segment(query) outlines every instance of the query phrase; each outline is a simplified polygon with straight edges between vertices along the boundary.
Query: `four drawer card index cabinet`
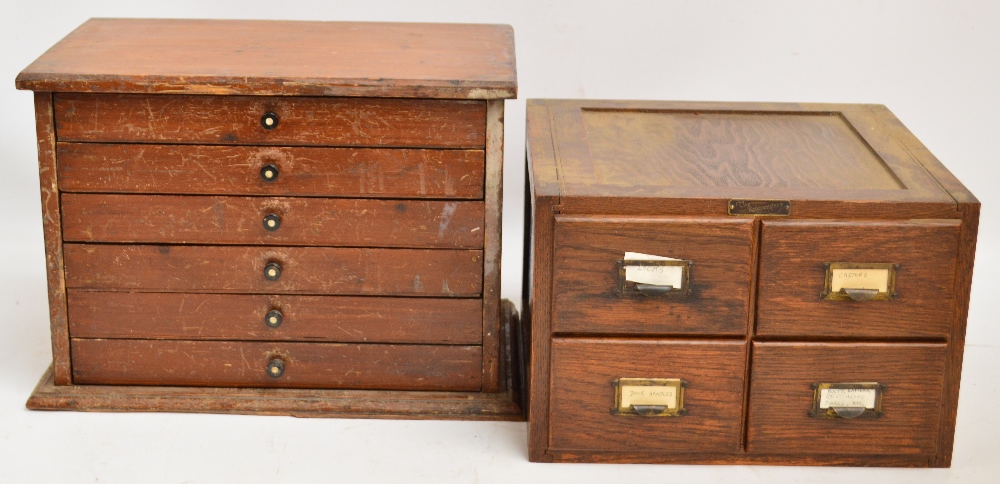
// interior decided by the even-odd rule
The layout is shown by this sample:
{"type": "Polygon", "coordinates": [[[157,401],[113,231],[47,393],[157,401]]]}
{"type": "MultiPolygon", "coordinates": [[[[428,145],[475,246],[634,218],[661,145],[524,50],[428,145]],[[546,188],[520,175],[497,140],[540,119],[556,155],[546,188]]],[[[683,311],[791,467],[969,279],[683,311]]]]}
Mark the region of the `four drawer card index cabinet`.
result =
{"type": "Polygon", "coordinates": [[[529,186],[527,205],[526,276],[522,327],[530,331],[529,448],[532,461],[711,463],[941,467],[950,466],[979,209],[979,202],[885,107],[876,105],[776,104],[529,100],[527,107],[529,186]]]}
{"type": "Polygon", "coordinates": [[[425,418],[522,419],[503,315],[515,315],[499,298],[500,222],[504,99],[517,95],[513,35],[509,25],[257,21],[95,19],[85,23],[21,72],[16,87],[34,91],[37,125],[54,362],[27,405],[42,409],[177,411],[425,418]]]}

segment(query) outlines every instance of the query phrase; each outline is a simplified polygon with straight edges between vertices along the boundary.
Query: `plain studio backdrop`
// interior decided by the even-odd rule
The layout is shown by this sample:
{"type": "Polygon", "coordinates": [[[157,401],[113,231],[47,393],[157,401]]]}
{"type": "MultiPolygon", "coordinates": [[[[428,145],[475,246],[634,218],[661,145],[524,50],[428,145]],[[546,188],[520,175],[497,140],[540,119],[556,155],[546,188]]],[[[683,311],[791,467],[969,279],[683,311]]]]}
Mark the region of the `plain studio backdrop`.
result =
{"type": "Polygon", "coordinates": [[[603,2],[516,0],[487,2],[327,1],[25,1],[3,0],[0,16],[0,159],[2,204],[0,256],[0,482],[516,482],[926,482],[996,482],[1000,461],[993,452],[1000,425],[995,403],[1000,396],[1000,331],[994,319],[1000,312],[1000,232],[1000,177],[995,166],[1000,150],[1000,2],[988,1],[683,1],[603,2]],[[14,76],[39,55],[89,17],[230,18],[505,23],[514,27],[520,95],[506,104],[506,147],[503,249],[503,296],[520,304],[525,98],[560,98],[878,103],[887,105],[983,203],[953,464],[951,469],[782,468],[778,467],[529,464],[525,423],[352,420],[220,415],[31,412],[23,404],[51,359],[32,94],[14,90],[14,76]]]}

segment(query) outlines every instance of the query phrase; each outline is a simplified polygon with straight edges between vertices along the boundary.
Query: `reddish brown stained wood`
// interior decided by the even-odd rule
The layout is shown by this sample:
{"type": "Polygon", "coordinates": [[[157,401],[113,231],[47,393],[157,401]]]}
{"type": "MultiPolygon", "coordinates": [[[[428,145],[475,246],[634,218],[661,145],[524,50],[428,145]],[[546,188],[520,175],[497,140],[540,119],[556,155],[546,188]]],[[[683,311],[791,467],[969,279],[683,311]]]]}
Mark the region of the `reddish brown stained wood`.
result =
{"type": "MultiPolygon", "coordinates": [[[[544,460],[549,444],[550,357],[552,321],[553,240],[554,226],[554,206],[557,202],[551,198],[534,195],[531,204],[526,205],[525,210],[532,210],[533,227],[531,234],[533,244],[529,256],[533,262],[531,277],[531,290],[526,298],[529,302],[522,308],[526,317],[522,322],[528,326],[530,338],[526,343],[529,378],[525,386],[529,394],[527,401],[528,416],[529,460],[539,462],[544,460]]],[[[533,161],[529,154],[529,168],[533,161]]]]}
{"type": "Polygon", "coordinates": [[[479,345],[482,341],[482,302],[477,299],[445,299],[311,296],[132,293],[69,290],[68,295],[70,334],[76,338],[106,338],[212,340],[307,341],[374,343],[414,343],[479,345]],[[268,312],[276,310],[281,314],[280,326],[273,328],[266,324],[268,312]]]}
{"type": "Polygon", "coordinates": [[[754,343],[747,451],[753,453],[790,454],[849,455],[934,454],[937,444],[940,416],[937,410],[945,399],[943,392],[945,363],[948,358],[946,344],[778,343],[754,343]],[[812,382],[875,382],[887,385],[882,400],[883,417],[876,419],[818,419],[807,416],[813,401],[812,382]]]}
{"type": "Polygon", "coordinates": [[[460,346],[352,344],[274,342],[236,342],[75,339],[71,343],[74,366],[74,382],[83,384],[215,386],[307,388],[334,388],[410,390],[479,391],[481,378],[481,348],[477,346],[460,346]],[[277,378],[267,373],[268,364],[276,359],[283,361],[283,374],[277,378]]]}
{"type": "Polygon", "coordinates": [[[553,294],[554,300],[552,329],[553,333],[636,334],[701,334],[744,335],[748,318],[748,298],[752,252],[752,218],[626,218],[595,216],[557,216],[555,225],[553,294]],[[693,261],[690,271],[691,295],[686,297],[653,297],[619,294],[621,282],[617,261],[623,258],[626,251],[693,261]]]}
{"type": "Polygon", "coordinates": [[[552,345],[551,405],[549,421],[550,449],[560,451],[656,451],[671,453],[716,452],[738,452],[740,448],[740,420],[743,397],[743,372],[746,348],[742,341],[699,341],[576,339],[554,338],[552,345]],[[681,378],[689,383],[683,394],[687,415],[676,417],[648,417],[613,415],[609,412],[615,405],[613,381],[619,378],[681,378]]]}
{"type": "Polygon", "coordinates": [[[66,302],[66,284],[63,269],[63,254],[56,154],[55,149],[56,145],[53,118],[52,94],[47,92],[36,92],[34,98],[43,226],[43,233],[45,246],[48,293],[53,362],[53,377],[55,385],[67,385],[71,383],[71,367],[66,302]]]}
{"type": "Polygon", "coordinates": [[[268,195],[391,198],[440,198],[483,199],[484,152],[480,150],[456,150],[219,146],[71,143],[57,143],[59,186],[63,192],[142,193],[237,195],[268,195]],[[278,176],[270,182],[261,177],[262,168],[269,164],[277,168],[278,176]]]}
{"type": "Polygon", "coordinates": [[[296,97],[100,94],[58,93],[54,95],[56,131],[59,141],[221,144],[230,145],[292,145],[457,148],[483,148],[485,144],[485,102],[448,100],[296,97]],[[265,129],[261,120],[266,113],[275,113],[279,120],[275,129],[265,129]]]}
{"type": "Polygon", "coordinates": [[[62,201],[64,240],[76,242],[103,242],[266,245],[300,245],[382,247],[483,248],[484,207],[482,202],[468,201],[459,202],[306,198],[110,195],[84,194],[63,194],[62,201]],[[264,217],[277,216],[274,230],[268,230],[264,217]]]}
{"type": "Polygon", "coordinates": [[[887,466],[912,468],[939,467],[930,464],[930,459],[925,455],[865,455],[861,456],[839,455],[766,455],[740,454],[642,452],[641,451],[619,452],[552,451],[537,462],[593,463],[637,463],[695,465],[757,465],[780,466],[842,466],[865,467],[887,466]]]}
{"type": "Polygon", "coordinates": [[[487,102],[487,122],[485,190],[485,230],[483,282],[483,392],[497,392],[502,390],[499,376],[502,372],[501,366],[501,317],[500,310],[502,205],[503,191],[503,126],[504,100],[492,100],[487,102]]]}
{"type": "Polygon", "coordinates": [[[479,297],[482,289],[482,252],[477,250],[444,250],[207,246],[64,244],[67,286],[72,288],[156,292],[190,292],[347,295],[399,295],[433,297],[479,297]],[[264,278],[265,266],[271,262],[281,264],[279,280],[270,281],[264,278]]]}
{"type": "Polygon", "coordinates": [[[757,334],[772,336],[877,337],[945,337],[950,333],[952,307],[955,303],[955,266],[960,228],[958,220],[875,222],[837,221],[767,220],[763,223],[757,334]],[[833,262],[884,263],[899,264],[895,281],[896,297],[890,300],[861,302],[823,299],[818,296],[823,292],[826,272],[823,264],[833,262]]]}
{"type": "Polygon", "coordinates": [[[240,94],[473,98],[513,98],[516,94],[516,71],[512,27],[502,25],[226,20],[136,19],[90,19],[22,71],[16,81],[18,89],[57,91],[240,94]]]}

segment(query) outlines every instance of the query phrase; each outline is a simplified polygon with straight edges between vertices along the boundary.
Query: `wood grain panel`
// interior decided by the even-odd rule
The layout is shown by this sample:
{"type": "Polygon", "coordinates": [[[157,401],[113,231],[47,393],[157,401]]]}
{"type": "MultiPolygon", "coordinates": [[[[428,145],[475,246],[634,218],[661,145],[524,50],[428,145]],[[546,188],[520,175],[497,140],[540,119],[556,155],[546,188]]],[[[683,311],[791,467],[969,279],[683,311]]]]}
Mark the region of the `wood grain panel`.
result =
{"type": "Polygon", "coordinates": [[[63,194],[62,199],[64,240],[75,242],[103,242],[266,245],[305,245],[374,247],[483,248],[484,206],[482,202],[470,201],[459,202],[306,198],[233,197],[133,195],[63,194]],[[263,219],[271,215],[279,216],[275,230],[268,230],[263,219]]]}
{"type": "Polygon", "coordinates": [[[352,344],[266,342],[232,342],[76,339],[72,341],[72,355],[74,363],[74,382],[80,384],[216,386],[221,387],[339,388],[362,389],[475,391],[481,387],[481,348],[477,346],[460,346],[352,344]],[[284,373],[276,378],[266,373],[267,364],[274,358],[280,358],[284,364],[284,373]]]}
{"type": "Polygon", "coordinates": [[[257,295],[99,292],[71,290],[68,294],[70,334],[77,338],[122,338],[212,340],[321,341],[333,342],[451,344],[479,345],[482,340],[481,301],[477,299],[450,299],[257,295]],[[273,310],[281,311],[281,325],[274,329],[265,324],[266,315],[273,310]]]}
{"type": "Polygon", "coordinates": [[[960,220],[860,222],[842,221],[766,220],[763,225],[758,306],[757,334],[787,336],[886,337],[947,337],[951,323],[951,309],[955,301],[955,266],[958,250],[960,220]],[[826,271],[823,264],[832,262],[885,263],[899,264],[896,274],[896,297],[886,301],[829,300],[818,297],[823,291],[826,271]]]}
{"type": "Polygon", "coordinates": [[[435,297],[479,297],[482,289],[482,252],[477,250],[437,250],[269,247],[64,244],[67,286],[72,288],[154,292],[189,292],[344,295],[397,295],[435,297]],[[280,279],[271,281],[264,278],[264,267],[271,262],[281,264],[280,279]]]}
{"type": "Polygon", "coordinates": [[[748,297],[750,286],[752,219],[719,219],[584,217],[560,217],[556,218],[553,286],[554,296],[553,332],[559,333],[700,334],[745,334],[748,315],[748,297]],[[627,251],[694,261],[690,271],[691,296],[663,298],[618,294],[620,279],[616,263],[627,251]]]}
{"type": "Polygon", "coordinates": [[[738,452],[740,448],[740,417],[742,409],[744,385],[743,373],[746,345],[741,341],[699,341],[576,339],[554,338],[552,344],[552,367],[549,447],[554,450],[601,451],[655,451],[675,453],[710,452],[738,452]],[[689,382],[684,394],[684,405],[689,414],[679,417],[646,417],[611,415],[610,410],[615,406],[613,380],[623,378],[679,378],[689,382]]]}
{"type": "Polygon", "coordinates": [[[59,93],[54,96],[56,130],[59,141],[225,144],[403,147],[470,148],[484,149],[485,144],[485,101],[410,99],[237,96],[150,95],[59,93]],[[277,114],[279,121],[275,129],[265,129],[260,121],[267,112],[277,114]]]}
{"type": "Polygon", "coordinates": [[[940,418],[939,409],[943,400],[944,372],[947,350],[946,344],[774,343],[754,343],[747,450],[752,453],[833,455],[838,454],[869,455],[910,454],[933,454],[936,449],[940,418]],[[807,416],[814,398],[810,384],[821,382],[875,382],[887,385],[882,400],[883,417],[876,419],[818,419],[807,416]]]}
{"type": "Polygon", "coordinates": [[[453,150],[281,147],[72,143],[57,143],[59,188],[66,192],[139,193],[235,195],[310,196],[384,198],[440,198],[483,199],[484,153],[480,150],[453,150]],[[269,164],[274,165],[280,174],[270,182],[260,176],[262,168],[269,164]]]}

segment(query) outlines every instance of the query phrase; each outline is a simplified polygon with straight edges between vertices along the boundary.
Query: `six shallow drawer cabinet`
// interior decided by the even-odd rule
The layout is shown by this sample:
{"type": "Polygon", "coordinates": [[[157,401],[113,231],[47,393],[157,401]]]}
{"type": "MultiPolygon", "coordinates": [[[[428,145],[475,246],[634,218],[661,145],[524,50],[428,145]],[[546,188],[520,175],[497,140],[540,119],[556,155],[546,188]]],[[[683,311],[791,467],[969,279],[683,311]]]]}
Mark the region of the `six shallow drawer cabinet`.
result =
{"type": "MultiPolygon", "coordinates": [[[[517,419],[521,413],[514,399],[499,397],[508,392],[499,293],[499,241],[503,100],[515,92],[512,33],[507,26],[225,21],[90,20],[19,76],[19,87],[35,90],[52,299],[55,385],[321,389],[443,392],[434,396],[397,393],[272,393],[267,396],[287,403],[271,411],[303,412],[303,397],[328,401],[312,409],[322,413],[517,419]],[[192,45],[213,45],[213,53],[190,51],[192,45]],[[191,63],[173,63],[179,53],[191,63]],[[460,43],[477,46],[453,52],[460,43]]],[[[259,411],[236,390],[210,392],[215,404],[172,410],[259,411]]],[[[88,403],[98,408],[154,410],[166,396],[145,390],[144,401],[88,403]]],[[[39,399],[38,407],[66,407],[65,399],[39,399]]]]}
{"type": "Polygon", "coordinates": [[[524,327],[528,335],[530,458],[534,461],[640,462],[930,466],[950,466],[979,203],[883,106],[544,100],[527,101],[528,180],[526,210],[524,327]]]}

